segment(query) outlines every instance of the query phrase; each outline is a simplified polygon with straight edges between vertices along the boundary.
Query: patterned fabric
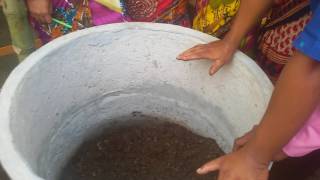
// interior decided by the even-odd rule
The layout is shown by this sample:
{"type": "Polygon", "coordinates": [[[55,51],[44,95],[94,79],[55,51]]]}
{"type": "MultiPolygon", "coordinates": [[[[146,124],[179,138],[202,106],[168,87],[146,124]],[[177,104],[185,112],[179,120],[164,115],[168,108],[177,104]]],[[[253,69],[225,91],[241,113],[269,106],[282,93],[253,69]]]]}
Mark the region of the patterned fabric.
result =
{"type": "Polygon", "coordinates": [[[126,21],[152,22],[163,23],[167,23],[179,25],[187,27],[190,27],[190,20],[187,11],[186,7],[187,7],[188,0],[122,0],[124,15],[126,21]]]}
{"type": "Polygon", "coordinates": [[[261,38],[260,47],[259,47],[262,53],[266,55],[266,56],[269,60],[279,64],[285,64],[287,63],[289,58],[293,55],[294,48],[291,43],[295,40],[298,35],[304,28],[307,23],[310,19],[310,14],[306,14],[300,18],[295,21],[290,22],[274,28],[274,29],[269,30],[264,33],[261,38]]]}
{"type": "Polygon", "coordinates": [[[34,27],[43,43],[46,43],[62,35],[81,29],[92,26],[91,17],[91,12],[89,8],[89,4],[88,0],[75,1],[69,0],[53,0],[52,2],[54,7],[52,17],[56,19],[61,22],[65,23],[71,26],[72,28],[67,27],[61,23],[53,22],[51,24],[45,25],[41,24],[34,20],[30,17],[32,26],[34,27]]]}
{"type": "Polygon", "coordinates": [[[309,12],[309,0],[276,0],[276,2],[273,8],[270,17],[268,17],[268,22],[265,27],[266,28],[271,28],[280,24],[287,23],[294,21],[298,18],[303,15],[307,12],[309,12]]]}
{"type": "Polygon", "coordinates": [[[188,15],[186,7],[187,7],[188,0],[159,0],[159,4],[157,10],[157,16],[154,20],[153,22],[162,23],[166,23],[178,25],[186,27],[191,27],[191,24],[189,15],[188,15]]]}
{"type": "Polygon", "coordinates": [[[92,0],[89,1],[89,6],[92,11],[91,10],[92,16],[92,24],[96,26],[105,24],[116,23],[125,21],[123,15],[121,10],[121,12],[115,11],[111,8],[106,7],[106,6],[101,4],[96,1],[92,0]]]}
{"type": "MultiPolygon", "coordinates": [[[[230,28],[232,19],[236,13],[240,6],[240,0],[196,0],[196,15],[193,21],[193,29],[212,35],[219,38],[223,38],[223,37],[230,28]]],[[[253,58],[255,57],[256,44],[257,40],[258,28],[255,27],[250,31],[242,41],[240,46],[240,50],[247,54],[249,56],[253,58]]]]}
{"type": "Polygon", "coordinates": [[[258,64],[263,70],[267,75],[273,84],[275,84],[277,80],[278,79],[281,72],[284,67],[284,64],[279,64],[274,62],[269,59],[263,54],[259,52],[256,56],[256,58],[255,59],[258,64]]]}
{"type": "Polygon", "coordinates": [[[196,5],[196,15],[193,21],[193,28],[197,30],[201,31],[205,33],[220,37],[228,31],[230,27],[230,22],[232,18],[236,13],[240,5],[240,0],[197,0],[196,5]]]}
{"type": "Polygon", "coordinates": [[[293,42],[301,31],[302,31],[309,20],[311,15],[308,0],[285,0],[279,2],[272,8],[272,12],[269,17],[265,26],[262,28],[259,43],[259,52],[257,56],[256,61],[274,83],[275,83],[279,76],[284,66],[288,61],[293,54],[294,48],[292,45],[293,42]]]}
{"type": "Polygon", "coordinates": [[[157,14],[158,0],[124,0],[123,3],[125,15],[133,21],[146,21],[144,22],[152,21],[156,18],[157,14]]]}
{"type": "Polygon", "coordinates": [[[53,39],[65,34],[81,29],[93,26],[112,23],[127,22],[135,21],[136,22],[148,22],[167,23],[179,25],[186,27],[190,27],[190,20],[187,11],[187,0],[121,0],[122,8],[122,12],[115,11],[115,10],[93,0],[53,0],[54,14],[51,16],[73,27],[68,29],[67,27],[55,22],[49,25],[42,25],[33,20],[32,21],[33,26],[37,31],[41,40],[46,43],[53,39]]]}

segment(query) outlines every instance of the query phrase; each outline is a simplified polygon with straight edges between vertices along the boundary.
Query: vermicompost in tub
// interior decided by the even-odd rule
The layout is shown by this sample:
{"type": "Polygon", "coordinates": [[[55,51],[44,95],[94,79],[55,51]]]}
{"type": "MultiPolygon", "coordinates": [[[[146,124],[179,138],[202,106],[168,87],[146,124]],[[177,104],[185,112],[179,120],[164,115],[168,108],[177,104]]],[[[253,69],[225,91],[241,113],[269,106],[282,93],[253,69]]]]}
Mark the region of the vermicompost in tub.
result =
{"type": "Polygon", "coordinates": [[[193,30],[171,25],[140,23],[126,23],[109,25],[91,28],[67,35],[51,42],[32,54],[11,73],[2,90],[0,97],[0,157],[2,165],[13,180],[54,180],[66,161],[83,140],[107,126],[116,117],[128,115],[132,112],[141,112],[147,115],[167,117],[177,122],[185,125],[198,134],[216,139],[221,147],[226,151],[230,150],[234,138],[240,135],[246,131],[261,118],[265,110],[273,88],[266,76],[254,62],[242,53],[237,52],[231,64],[227,65],[212,77],[207,74],[211,61],[202,61],[184,62],[176,60],[176,56],[183,51],[199,43],[206,43],[217,39],[207,35],[193,30]]]}

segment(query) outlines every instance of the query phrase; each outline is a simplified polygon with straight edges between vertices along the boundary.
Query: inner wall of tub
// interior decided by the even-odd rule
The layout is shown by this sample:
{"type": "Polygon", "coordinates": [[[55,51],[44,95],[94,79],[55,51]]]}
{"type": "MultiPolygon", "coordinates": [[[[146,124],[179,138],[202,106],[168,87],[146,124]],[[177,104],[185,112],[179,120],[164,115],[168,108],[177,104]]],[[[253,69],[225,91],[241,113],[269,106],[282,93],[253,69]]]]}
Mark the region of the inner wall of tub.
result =
{"type": "Polygon", "coordinates": [[[112,120],[122,116],[127,116],[134,112],[140,112],[146,115],[167,118],[184,125],[196,133],[208,137],[215,138],[224,151],[230,150],[233,139],[249,128],[254,121],[259,119],[267,103],[266,99],[255,76],[248,71],[248,66],[236,60],[216,74],[214,78],[208,76],[207,70],[212,62],[178,62],[175,56],[185,49],[203,41],[193,36],[166,31],[166,32],[138,29],[117,31],[115,35],[110,32],[93,33],[73,40],[49,53],[25,75],[15,93],[10,114],[11,118],[10,125],[14,145],[27,164],[36,174],[49,180],[53,180],[76,148],[87,138],[109,125],[112,120]],[[155,41],[161,44],[161,51],[154,45],[155,41]],[[231,66],[236,66],[232,72],[225,73],[231,66]],[[141,39],[141,33],[145,39],[141,39]]]}
{"type": "Polygon", "coordinates": [[[139,113],[154,117],[162,117],[173,121],[187,127],[195,133],[208,137],[215,138],[221,147],[225,150],[229,150],[232,143],[232,137],[229,133],[223,113],[219,107],[213,107],[200,98],[178,89],[167,85],[167,86],[140,89],[123,91],[105,95],[89,102],[71,114],[65,121],[57,131],[53,138],[51,139],[48,147],[48,151],[43,154],[39,164],[41,168],[39,169],[42,174],[46,173],[46,177],[50,180],[56,179],[63,165],[67,162],[79,145],[85,140],[97,134],[114,122],[114,120],[123,121],[129,120],[131,113],[139,113]],[[170,92],[172,97],[165,94],[160,94],[170,92]],[[150,93],[158,90],[159,93],[150,93]]]}

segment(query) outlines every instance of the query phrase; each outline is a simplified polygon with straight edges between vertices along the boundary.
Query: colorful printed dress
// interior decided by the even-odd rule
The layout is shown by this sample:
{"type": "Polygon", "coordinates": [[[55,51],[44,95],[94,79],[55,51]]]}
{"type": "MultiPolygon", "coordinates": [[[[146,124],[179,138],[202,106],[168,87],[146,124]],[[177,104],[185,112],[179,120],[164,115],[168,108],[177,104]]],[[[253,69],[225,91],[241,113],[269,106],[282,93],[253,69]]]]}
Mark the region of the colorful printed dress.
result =
{"type": "Polygon", "coordinates": [[[54,19],[67,25],[63,25],[57,22],[53,22],[50,24],[41,24],[35,20],[31,16],[30,19],[31,25],[33,26],[42,42],[44,44],[60,36],[76,30],[81,29],[92,26],[91,16],[91,12],[89,8],[89,4],[88,0],[52,0],[53,11],[52,16],[54,19]]]}
{"type": "Polygon", "coordinates": [[[57,0],[52,0],[53,6],[53,12],[52,16],[54,20],[51,24],[47,25],[40,24],[31,18],[31,22],[43,43],[46,43],[62,35],[81,29],[98,25],[123,22],[148,22],[167,23],[190,27],[190,20],[187,12],[187,0],[112,0],[57,0]],[[115,3],[121,4],[120,8],[114,7],[115,3]],[[103,3],[108,2],[110,3],[103,3]]]}
{"type": "MultiPolygon", "coordinates": [[[[193,29],[212,35],[216,37],[221,38],[229,31],[231,25],[231,21],[236,14],[240,6],[240,0],[196,0],[196,14],[193,20],[193,29]]],[[[241,50],[254,59],[254,55],[257,37],[257,28],[253,28],[242,41],[240,47],[241,50]]]]}
{"type": "Polygon", "coordinates": [[[125,21],[130,22],[149,22],[166,23],[179,25],[187,27],[190,27],[190,21],[189,17],[187,13],[187,6],[188,0],[113,0],[113,2],[118,2],[121,8],[111,8],[110,0],[91,0],[90,3],[92,11],[93,17],[93,24],[97,25],[115,22],[121,22],[125,21]],[[101,3],[104,7],[100,5],[101,3]]]}
{"type": "MultiPolygon", "coordinates": [[[[243,40],[241,44],[240,49],[256,61],[269,77],[274,84],[279,76],[284,66],[293,54],[294,48],[291,43],[303,29],[309,20],[311,15],[309,4],[309,0],[275,0],[275,4],[270,12],[266,16],[260,25],[252,30],[243,40]]],[[[213,35],[220,38],[230,29],[231,20],[236,13],[240,5],[240,0],[197,0],[196,7],[196,15],[193,21],[193,28],[202,32],[213,35]]]]}
{"type": "Polygon", "coordinates": [[[240,0],[196,0],[196,15],[193,21],[193,28],[202,32],[219,37],[220,37],[228,31],[230,27],[230,24],[231,20],[236,13],[240,5],[240,0]]]}
{"type": "Polygon", "coordinates": [[[261,29],[261,33],[259,43],[259,52],[256,59],[261,68],[265,71],[271,80],[275,83],[279,76],[285,64],[288,62],[294,51],[294,48],[292,44],[298,35],[304,28],[310,19],[311,13],[309,4],[309,0],[277,0],[275,6],[274,6],[265,26],[261,29]]]}

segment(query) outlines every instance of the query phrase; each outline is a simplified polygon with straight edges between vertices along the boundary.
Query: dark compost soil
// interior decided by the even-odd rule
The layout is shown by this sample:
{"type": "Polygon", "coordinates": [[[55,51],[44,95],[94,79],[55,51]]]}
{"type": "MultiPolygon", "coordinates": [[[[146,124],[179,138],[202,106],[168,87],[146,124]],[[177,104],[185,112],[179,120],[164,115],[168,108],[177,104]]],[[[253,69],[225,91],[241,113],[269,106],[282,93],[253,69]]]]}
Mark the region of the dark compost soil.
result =
{"type": "Polygon", "coordinates": [[[146,121],[144,120],[129,126],[122,126],[111,129],[106,129],[102,135],[83,144],[65,167],[60,179],[65,180],[75,179],[80,180],[215,180],[217,173],[212,173],[208,175],[202,176],[196,174],[196,169],[206,162],[224,154],[213,139],[205,138],[195,134],[182,126],[154,118],[146,121]]]}

